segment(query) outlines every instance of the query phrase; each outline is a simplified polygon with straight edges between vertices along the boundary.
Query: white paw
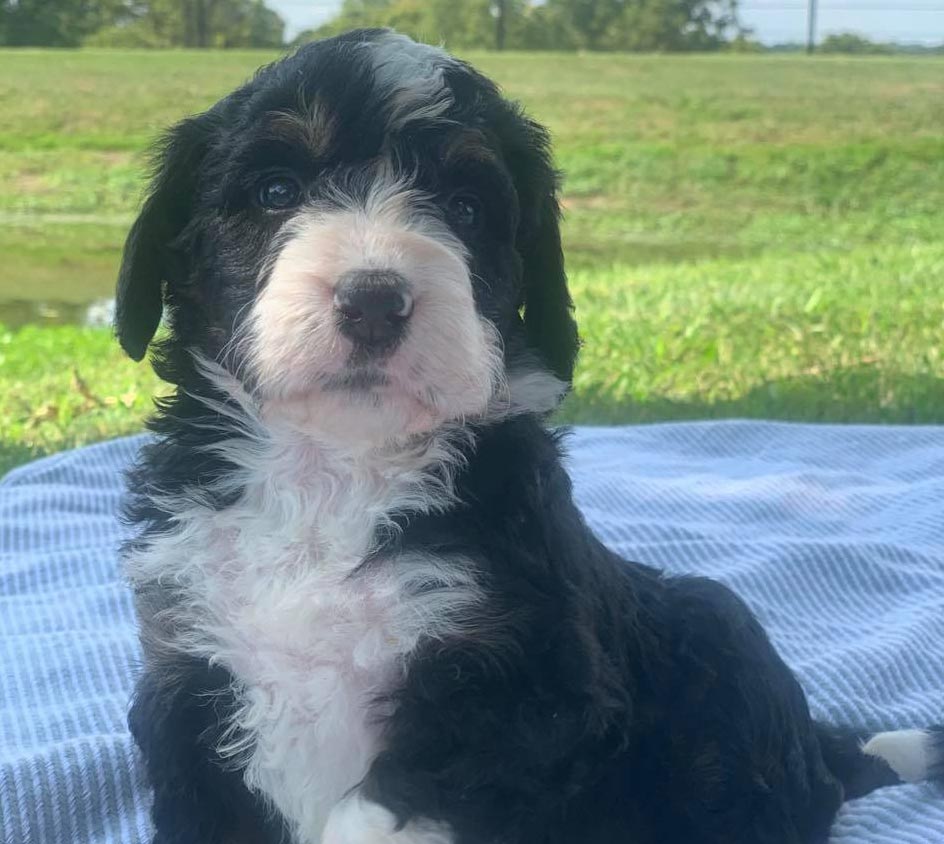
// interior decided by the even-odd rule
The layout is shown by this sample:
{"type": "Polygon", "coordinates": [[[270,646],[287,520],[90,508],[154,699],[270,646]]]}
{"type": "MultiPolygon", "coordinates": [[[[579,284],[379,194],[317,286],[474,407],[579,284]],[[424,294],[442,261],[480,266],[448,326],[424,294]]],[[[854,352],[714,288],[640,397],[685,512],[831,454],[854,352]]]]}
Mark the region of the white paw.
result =
{"type": "Polygon", "coordinates": [[[864,754],[882,758],[904,782],[918,782],[928,777],[934,761],[934,747],[932,735],[926,731],[910,729],[879,733],[873,736],[860,748],[864,754]]]}
{"type": "Polygon", "coordinates": [[[404,828],[397,830],[395,816],[384,807],[366,799],[355,792],[336,805],[330,813],[322,837],[322,844],[454,844],[453,836],[446,825],[429,821],[411,821],[404,828]]]}

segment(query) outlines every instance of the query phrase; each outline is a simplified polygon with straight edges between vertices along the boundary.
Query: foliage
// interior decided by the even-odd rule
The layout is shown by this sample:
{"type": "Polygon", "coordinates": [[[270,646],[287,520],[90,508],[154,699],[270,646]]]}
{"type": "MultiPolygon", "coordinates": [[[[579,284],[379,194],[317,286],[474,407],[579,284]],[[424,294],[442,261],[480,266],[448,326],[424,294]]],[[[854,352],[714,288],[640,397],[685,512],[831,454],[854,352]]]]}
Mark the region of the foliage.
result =
{"type": "Polygon", "coordinates": [[[128,12],[123,0],[0,0],[0,45],[19,46],[42,45],[47,46],[70,47],[79,45],[85,37],[126,16],[128,12]]]}
{"type": "Polygon", "coordinates": [[[563,18],[574,32],[577,46],[588,49],[655,51],[711,50],[719,48],[727,39],[729,32],[737,32],[737,0],[547,0],[548,13],[563,18]]]}
{"type": "MultiPolygon", "coordinates": [[[[481,52],[466,55],[552,129],[558,163],[565,174],[564,239],[584,340],[576,388],[562,418],[583,422],[633,422],[726,415],[830,421],[944,423],[944,246],[939,235],[944,228],[944,66],[939,58],[868,59],[735,55],[663,56],[481,52]]],[[[0,50],[0,99],[6,104],[0,139],[0,322],[12,319],[7,303],[41,290],[46,304],[31,318],[52,321],[80,303],[110,294],[122,242],[141,196],[145,146],[164,125],[211,104],[274,53],[127,51],[44,52],[0,50]]],[[[0,463],[9,466],[35,455],[137,429],[156,384],[147,367],[126,361],[107,330],[34,326],[0,333],[0,463]]]]}
{"type": "Polygon", "coordinates": [[[749,31],[744,30],[726,43],[725,48],[726,52],[739,53],[750,53],[755,54],[764,52],[766,48],[763,44],[754,38],[749,31]]]}
{"type": "Polygon", "coordinates": [[[237,47],[280,47],[283,43],[284,22],[278,14],[266,6],[262,0],[187,0],[183,5],[184,11],[182,26],[184,35],[183,42],[187,46],[232,48],[237,47]]]}
{"type": "Polygon", "coordinates": [[[82,43],[94,46],[147,47],[280,47],[283,43],[284,21],[261,0],[0,0],[0,43],[15,46],[77,46],[82,43]]]}
{"type": "Polygon", "coordinates": [[[451,0],[344,0],[339,15],[314,32],[303,33],[297,40],[303,42],[315,37],[323,37],[337,34],[353,28],[380,26],[390,27],[417,39],[435,43],[442,41],[454,49],[493,45],[497,25],[493,16],[494,6],[492,0],[467,0],[459,4],[451,0]]]}
{"type": "MultiPolygon", "coordinates": [[[[505,15],[505,46],[514,49],[568,50],[572,49],[654,51],[659,50],[713,50],[723,45],[730,34],[739,32],[736,16],[737,0],[547,0],[543,3],[526,0],[506,0],[501,6],[505,15]]],[[[496,43],[499,3],[494,0],[391,0],[344,0],[339,16],[314,32],[303,33],[297,41],[303,42],[317,36],[333,35],[355,27],[388,26],[430,43],[443,42],[452,49],[493,47],[496,43]]]]}
{"type": "Polygon", "coordinates": [[[156,23],[152,16],[119,24],[113,24],[102,28],[85,39],[84,46],[99,47],[114,47],[127,49],[156,48],[168,48],[174,46],[171,33],[167,32],[164,27],[156,23]]]}
{"type": "Polygon", "coordinates": [[[818,48],[821,53],[839,53],[873,55],[893,53],[892,46],[875,42],[854,33],[832,34],[824,39],[818,48]]]}

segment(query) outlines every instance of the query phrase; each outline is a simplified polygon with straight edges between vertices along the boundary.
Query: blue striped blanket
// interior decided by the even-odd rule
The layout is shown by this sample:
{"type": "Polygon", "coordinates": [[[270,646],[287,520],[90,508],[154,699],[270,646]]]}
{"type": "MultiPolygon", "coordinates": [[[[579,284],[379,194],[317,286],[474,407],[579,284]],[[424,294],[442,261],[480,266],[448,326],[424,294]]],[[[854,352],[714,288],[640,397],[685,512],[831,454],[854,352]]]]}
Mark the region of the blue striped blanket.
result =
{"type": "MultiPolygon", "coordinates": [[[[724,422],[575,430],[570,442],[570,464],[580,503],[591,525],[621,554],[677,572],[697,572],[725,580],[750,602],[807,688],[817,716],[862,726],[911,726],[944,721],[944,428],[823,427],[741,422],[724,422]]],[[[0,484],[0,841],[4,844],[133,844],[149,840],[148,795],[125,724],[126,706],[138,656],[130,595],[120,578],[115,549],[125,532],[116,517],[124,471],[142,439],[127,438],[59,455],[13,470],[0,484]]],[[[928,784],[887,789],[846,805],[835,828],[834,844],[937,844],[944,841],[944,791],[928,784]]]]}

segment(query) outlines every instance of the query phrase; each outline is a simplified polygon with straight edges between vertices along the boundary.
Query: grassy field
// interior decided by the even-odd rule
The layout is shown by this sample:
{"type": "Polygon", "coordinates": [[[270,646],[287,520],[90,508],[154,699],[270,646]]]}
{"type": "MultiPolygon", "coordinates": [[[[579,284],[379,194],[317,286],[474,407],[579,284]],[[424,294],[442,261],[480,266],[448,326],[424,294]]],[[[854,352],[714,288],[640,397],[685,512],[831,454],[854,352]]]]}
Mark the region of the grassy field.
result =
{"type": "MultiPolygon", "coordinates": [[[[571,422],[616,422],[724,416],[872,422],[944,422],[944,61],[909,58],[706,57],[483,55],[469,56],[552,129],[565,182],[566,247],[585,345],[574,394],[562,415],[571,422]]],[[[11,302],[43,300],[64,307],[108,294],[125,231],[140,200],[145,147],[159,129],[184,114],[204,108],[270,57],[262,53],[0,51],[0,321],[16,311],[11,302]]],[[[105,329],[27,326],[0,330],[0,470],[35,455],[137,429],[157,384],[146,368],[124,361],[105,329]]]]}

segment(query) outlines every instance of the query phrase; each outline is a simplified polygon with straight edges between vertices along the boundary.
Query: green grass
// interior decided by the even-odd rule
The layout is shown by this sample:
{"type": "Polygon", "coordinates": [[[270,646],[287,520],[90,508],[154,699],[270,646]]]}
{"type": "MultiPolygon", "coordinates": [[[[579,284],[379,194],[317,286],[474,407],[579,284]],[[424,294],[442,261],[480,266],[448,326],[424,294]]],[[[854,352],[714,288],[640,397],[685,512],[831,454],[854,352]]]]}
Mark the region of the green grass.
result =
{"type": "Polygon", "coordinates": [[[62,449],[140,430],[142,419],[151,406],[151,395],[160,385],[145,367],[133,368],[119,354],[108,331],[67,326],[49,327],[27,326],[15,332],[0,330],[0,369],[4,392],[0,408],[0,473],[33,457],[62,449]]]}
{"type": "MultiPolygon", "coordinates": [[[[935,59],[484,54],[469,57],[553,130],[559,166],[565,171],[565,243],[585,344],[575,390],[561,416],[579,422],[626,422],[716,416],[747,416],[829,421],[944,422],[942,343],[944,315],[944,62],[935,59]]],[[[66,306],[109,294],[124,234],[140,199],[147,143],[165,124],[205,107],[271,57],[263,53],[0,51],[0,321],[9,301],[41,299],[66,306]]],[[[0,471],[31,456],[137,428],[156,383],[145,367],[125,362],[104,330],[33,327],[0,334],[0,471]]]]}

